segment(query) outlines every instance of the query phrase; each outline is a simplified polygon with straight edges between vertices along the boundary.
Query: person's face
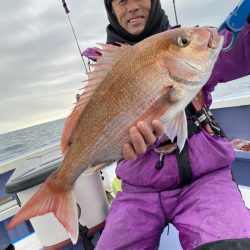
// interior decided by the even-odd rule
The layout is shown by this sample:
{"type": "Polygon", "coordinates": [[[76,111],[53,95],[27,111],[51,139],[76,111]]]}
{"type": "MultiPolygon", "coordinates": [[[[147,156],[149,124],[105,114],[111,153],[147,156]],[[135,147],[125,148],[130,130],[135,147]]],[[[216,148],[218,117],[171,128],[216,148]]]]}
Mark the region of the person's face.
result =
{"type": "Polygon", "coordinates": [[[146,24],[150,10],[151,6],[151,0],[113,0],[112,3],[112,7],[117,19],[119,24],[128,32],[133,35],[137,35],[141,33],[143,30],[146,24]]]}

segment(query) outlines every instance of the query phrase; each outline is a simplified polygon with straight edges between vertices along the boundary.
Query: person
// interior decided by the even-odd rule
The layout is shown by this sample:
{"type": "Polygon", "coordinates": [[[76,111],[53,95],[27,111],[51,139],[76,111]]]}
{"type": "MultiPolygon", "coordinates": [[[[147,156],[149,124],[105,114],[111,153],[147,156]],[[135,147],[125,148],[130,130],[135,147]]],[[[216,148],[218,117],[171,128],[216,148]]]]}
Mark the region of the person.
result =
{"type": "MultiPolygon", "coordinates": [[[[130,128],[129,133],[131,141],[123,146],[124,159],[118,162],[116,174],[122,183],[122,189],[113,201],[107,218],[105,227],[95,249],[99,250],[114,249],[128,250],[151,249],[157,249],[161,234],[168,223],[172,223],[179,232],[180,242],[184,250],[237,250],[250,249],[250,212],[246,207],[236,184],[233,180],[230,166],[234,159],[234,150],[222,130],[209,114],[208,109],[212,101],[211,93],[218,83],[226,82],[250,74],[250,24],[246,23],[244,29],[240,32],[238,40],[233,49],[227,52],[221,52],[215,65],[211,76],[202,90],[187,108],[186,112],[188,116],[189,137],[181,154],[177,149],[168,153],[161,151],[161,148],[171,147],[172,143],[163,134],[164,128],[160,121],[156,120],[152,122],[153,131],[144,121],[138,122],[137,126],[130,128]],[[192,123],[194,118],[200,117],[205,114],[206,119],[198,127],[192,123]]],[[[132,45],[152,35],[172,28],[159,0],[104,0],[109,22],[107,29],[107,44],[127,43],[132,45]]],[[[226,29],[223,33],[225,46],[230,42],[231,34],[226,29]]],[[[91,59],[98,52],[93,49],[88,49],[83,54],[91,59]]]]}

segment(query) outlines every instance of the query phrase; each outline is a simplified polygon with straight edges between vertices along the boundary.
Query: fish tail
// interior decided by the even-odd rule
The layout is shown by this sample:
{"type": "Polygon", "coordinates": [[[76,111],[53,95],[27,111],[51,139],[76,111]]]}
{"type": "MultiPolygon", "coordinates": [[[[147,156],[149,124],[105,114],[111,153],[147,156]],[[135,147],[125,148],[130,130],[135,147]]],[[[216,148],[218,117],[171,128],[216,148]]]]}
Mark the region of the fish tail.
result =
{"type": "Polygon", "coordinates": [[[79,229],[77,207],[74,194],[73,194],[72,190],[61,190],[53,188],[47,180],[40,188],[22,208],[18,212],[7,226],[7,230],[10,230],[21,223],[34,217],[46,214],[52,212],[60,223],[64,226],[70,237],[73,244],[77,243],[79,229]]]}

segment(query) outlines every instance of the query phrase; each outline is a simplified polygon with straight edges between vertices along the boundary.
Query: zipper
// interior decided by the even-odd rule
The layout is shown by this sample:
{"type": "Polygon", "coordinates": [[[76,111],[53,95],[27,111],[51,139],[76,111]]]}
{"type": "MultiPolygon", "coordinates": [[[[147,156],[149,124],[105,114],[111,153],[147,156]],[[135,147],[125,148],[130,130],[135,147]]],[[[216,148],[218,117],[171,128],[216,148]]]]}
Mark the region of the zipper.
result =
{"type": "Polygon", "coordinates": [[[162,152],[160,152],[159,155],[159,160],[156,164],[156,169],[160,170],[161,169],[162,169],[164,164],[164,160],[166,153],[162,152]]]}

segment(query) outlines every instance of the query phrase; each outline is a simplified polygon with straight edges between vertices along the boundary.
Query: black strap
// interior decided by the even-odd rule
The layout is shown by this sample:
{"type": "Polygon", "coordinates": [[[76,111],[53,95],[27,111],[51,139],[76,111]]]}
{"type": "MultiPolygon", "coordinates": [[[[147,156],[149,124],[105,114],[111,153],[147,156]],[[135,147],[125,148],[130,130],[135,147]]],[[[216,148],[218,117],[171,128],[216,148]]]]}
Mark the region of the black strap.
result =
{"type": "MultiPolygon", "coordinates": [[[[219,136],[226,137],[224,132],[219,125],[215,120],[213,116],[211,111],[206,108],[202,108],[200,111],[189,117],[189,122],[193,123],[194,124],[190,124],[189,123],[190,127],[196,126],[197,127],[197,131],[200,132],[202,128],[204,128],[208,123],[214,134],[215,134],[219,136]]],[[[192,127],[190,131],[188,132],[190,133],[189,138],[193,135],[192,132],[193,132],[192,129],[193,129],[192,127]]]]}
{"type": "MultiPolygon", "coordinates": [[[[191,165],[189,157],[188,147],[188,143],[186,142],[181,152],[180,152],[178,148],[174,151],[174,153],[176,156],[177,163],[179,172],[180,180],[180,182],[177,188],[181,188],[186,185],[190,184],[192,181],[192,172],[191,165]]],[[[163,159],[165,158],[163,158],[159,161],[157,162],[156,167],[158,170],[162,169],[163,165],[163,159]]],[[[163,142],[158,146],[162,146],[173,143],[171,140],[168,140],[163,142]]],[[[192,133],[196,133],[194,128],[192,133]]],[[[175,143],[176,141],[176,137],[174,141],[175,143]]]]}
{"type": "MultiPolygon", "coordinates": [[[[176,188],[181,188],[191,183],[193,178],[192,170],[190,161],[189,157],[188,148],[188,143],[186,142],[181,152],[180,151],[178,148],[174,151],[174,155],[175,154],[179,172],[180,179],[180,183],[179,184],[176,188]]],[[[161,155],[160,157],[160,161],[157,162],[156,167],[158,170],[162,169],[163,165],[163,162],[164,158],[161,159],[161,155]]],[[[173,143],[171,140],[168,140],[163,142],[158,146],[165,146],[165,145],[173,143]]],[[[194,127],[192,131],[192,134],[197,133],[196,132],[196,128],[194,127]]],[[[176,143],[176,139],[175,137],[175,141],[176,143]]],[[[191,135],[191,134],[189,135],[190,137],[191,135]]]]}
{"type": "Polygon", "coordinates": [[[11,244],[0,246],[0,250],[15,250],[15,249],[14,245],[10,243],[11,244]]]}
{"type": "Polygon", "coordinates": [[[186,115],[189,117],[196,113],[196,112],[192,104],[193,103],[189,103],[185,110],[186,115]]]}
{"type": "Polygon", "coordinates": [[[192,171],[189,156],[188,147],[188,143],[186,142],[182,151],[180,152],[178,148],[175,151],[176,158],[178,166],[180,179],[180,183],[178,186],[178,188],[182,187],[191,183],[192,181],[192,171]]]}
{"type": "Polygon", "coordinates": [[[188,134],[188,138],[192,137],[193,135],[198,133],[201,132],[202,128],[196,121],[194,118],[196,117],[192,116],[187,122],[188,134]]]}
{"type": "Polygon", "coordinates": [[[79,234],[82,238],[82,242],[85,250],[94,250],[94,246],[90,239],[88,238],[87,233],[88,235],[88,230],[87,226],[82,226],[80,223],[79,226],[79,234]]]}
{"type": "MultiPolygon", "coordinates": [[[[210,110],[204,109],[194,115],[190,116],[187,121],[188,135],[188,139],[194,135],[194,134],[198,134],[206,124],[209,124],[216,135],[219,135],[223,137],[226,137],[224,132],[219,125],[215,120],[210,110]],[[204,117],[205,118],[201,120],[200,117],[204,117]]],[[[161,143],[160,143],[159,147],[176,142],[177,141],[176,138],[175,139],[173,142],[170,140],[165,141],[161,143]]]]}
{"type": "MultiPolygon", "coordinates": [[[[199,133],[208,123],[214,134],[225,137],[225,135],[223,131],[213,117],[211,111],[203,107],[199,112],[195,112],[194,108],[191,104],[187,106],[185,111],[188,118],[187,122],[188,132],[188,138],[192,137],[193,135],[199,133]]],[[[180,184],[176,188],[180,188],[191,183],[192,181],[192,170],[190,161],[189,156],[188,147],[188,143],[186,142],[182,151],[180,152],[178,148],[175,151],[176,158],[178,166],[179,173],[180,179],[180,184]]],[[[164,158],[160,156],[160,161],[157,161],[156,168],[160,170],[163,166],[163,160],[164,158]]],[[[175,143],[177,138],[175,138],[174,143],[170,140],[165,141],[161,143],[158,147],[164,146],[165,145],[175,143]]]]}

